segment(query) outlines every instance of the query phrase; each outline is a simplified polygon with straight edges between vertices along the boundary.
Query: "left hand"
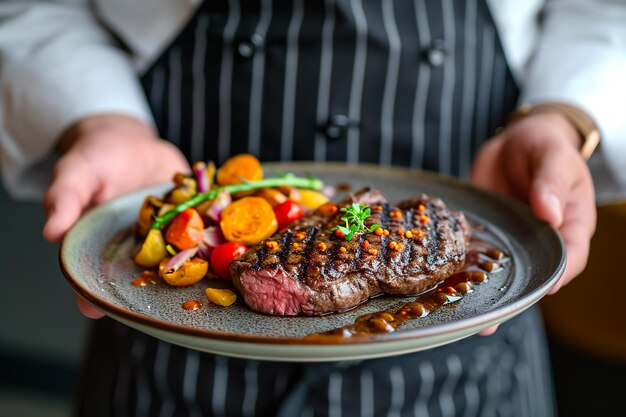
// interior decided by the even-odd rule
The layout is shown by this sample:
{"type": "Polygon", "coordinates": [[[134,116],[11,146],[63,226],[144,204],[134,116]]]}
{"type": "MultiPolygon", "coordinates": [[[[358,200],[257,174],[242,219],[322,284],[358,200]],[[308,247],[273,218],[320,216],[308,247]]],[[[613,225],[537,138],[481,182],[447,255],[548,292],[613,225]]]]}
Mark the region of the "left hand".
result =
{"type": "MultiPolygon", "coordinates": [[[[480,150],[474,161],[470,178],[474,184],[509,195],[529,204],[534,214],[557,229],[565,241],[567,256],[567,265],[562,276],[549,293],[553,294],[583,271],[587,262],[591,237],[595,231],[596,219],[595,195],[591,175],[585,161],[579,153],[580,139],[575,129],[565,117],[555,111],[534,114],[514,123],[489,140],[480,150]]],[[[485,331],[480,334],[491,334],[485,331]]]]}

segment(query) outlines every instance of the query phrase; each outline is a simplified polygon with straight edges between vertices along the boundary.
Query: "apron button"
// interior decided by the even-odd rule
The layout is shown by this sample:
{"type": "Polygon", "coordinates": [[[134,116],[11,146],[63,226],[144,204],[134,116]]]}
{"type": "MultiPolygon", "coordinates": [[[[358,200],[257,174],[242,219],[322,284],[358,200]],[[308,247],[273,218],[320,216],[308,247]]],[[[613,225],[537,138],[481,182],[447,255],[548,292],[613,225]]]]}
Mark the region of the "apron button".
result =
{"type": "Polygon", "coordinates": [[[342,139],[345,135],[349,127],[358,126],[358,123],[350,120],[346,115],[342,114],[336,114],[330,116],[326,124],[320,126],[322,132],[328,140],[332,140],[336,141],[342,139]]]}
{"type": "Polygon", "coordinates": [[[423,53],[423,55],[427,62],[433,67],[438,67],[442,65],[445,61],[447,50],[446,46],[445,41],[440,39],[435,39],[431,44],[423,53]]]}
{"type": "Polygon", "coordinates": [[[243,42],[240,42],[237,49],[240,56],[244,58],[248,58],[252,56],[254,52],[254,48],[253,47],[250,43],[246,41],[241,41],[243,42]]]}
{"type": "Polygon", "coordinates": [[[240,41],[237,47],[237,50],[240,56],[244,58],[250,58],[255,52],[263,49],[264,45],[264,39],[262,35],[254,33],[249,39],[247,39],[240,41]]]}

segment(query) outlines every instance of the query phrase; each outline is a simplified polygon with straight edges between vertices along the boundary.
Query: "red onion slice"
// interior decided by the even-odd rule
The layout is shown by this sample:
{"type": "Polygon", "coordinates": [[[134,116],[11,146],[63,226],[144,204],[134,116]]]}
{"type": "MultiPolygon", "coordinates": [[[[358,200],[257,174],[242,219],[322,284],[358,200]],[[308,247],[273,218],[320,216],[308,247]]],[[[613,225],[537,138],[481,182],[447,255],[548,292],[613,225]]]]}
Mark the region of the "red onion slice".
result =
{"type": "Polygon", "coordinates": [[[331,185],[325,185],[321,191],[322,195],[323,194],[330,199],[333,199],[336,194],[337,190],[335,186],[331,185]]]}
{"type": "Polygon", "coordinates": [[[210,255],[214,247],[227,242],[221,231],[220,227],[212,226],[207,228],[203,232],[204,236],[202,241],[198,245],[199,247],[198,256],[203,259],[208,261],[210,259],[210,255]]]}
{"type": "Polygon", "coordinates": [[[197,255],[200,258],[209,262],[211,253],[213,251],[214,247],[208,245],[203,241],[201,241],[198,246],[199,249],[197,255]]]}
{"type": "Polygon", "coordinates": [[[221,211],[231,204],[232,200],[230,193],[226,190],[222,190],[216,197],[211,206],[206,213],[209,218],[214,222],[219,223],[221,214],[221,211]]]}
{"type": "Polygon", "coordinates": [[[226,243],[226,240],[221,231],[220,227],[214,226],[206,228],[203,232],[204,236],[202,242],[203,243],[210,247],[215,247],[221,244],[226,243]]]}
{"type": "Polygon", "coordinates": [[[203,193],[209,191],[209,179],[207,173],[207,165],[203,162],[195,162],[193,165],[193,170],[196,178],[197,188],[197,193],[203,193]]]}
{"type": "Polygon", "coordinates": [[[192,248],[184,250],[178,253],[169,260],[164,269],[166,273],[170,273],[174,272],[180,268],[183,264],[191,259],[195,256],[199,249],[197,246],[192,248]]]}

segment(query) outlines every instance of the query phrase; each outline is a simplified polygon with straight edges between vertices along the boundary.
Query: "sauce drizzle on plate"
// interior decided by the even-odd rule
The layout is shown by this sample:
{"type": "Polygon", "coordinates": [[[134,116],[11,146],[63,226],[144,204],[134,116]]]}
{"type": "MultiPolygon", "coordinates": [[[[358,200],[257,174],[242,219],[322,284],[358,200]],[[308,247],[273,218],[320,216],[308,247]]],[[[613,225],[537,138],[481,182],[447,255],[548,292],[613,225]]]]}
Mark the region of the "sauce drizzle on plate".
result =
{"type": "Polygon", "coordinates": [[[156,284],[157,280],[157,274],[156,273],[152,271],[146,270],[140,276],[136,278],[131,281],[132,285],[139,287],[143,287],[148,285],[152,285],[156,284]]]}
{"type": "Polygon", "coordinates": [[[322,342],[334,342],[339,339],[390,333],[396,331],[400,325],[410,320],[426,316],[445,305],[459,301],[466,295],[474,291],[474,286],[489,281],[489,274],[502,270],[502,264],[510,261],[510,257],[501,250],[481,241],[472,240],[468,249],[465,264],[463,268],[440,283],[435,287],[417,296],[413,301],[403,304],[399,308],[361,315],[352,323],[326,332],[310,334],[305,338],[322,342]]]}
{"type": "Polygon", "coordinates": [[[182,307],[184,310],[193,311],[197,310],[202,307],[202,302],[198,300],[189,300],[182,303],[182,307]]]}

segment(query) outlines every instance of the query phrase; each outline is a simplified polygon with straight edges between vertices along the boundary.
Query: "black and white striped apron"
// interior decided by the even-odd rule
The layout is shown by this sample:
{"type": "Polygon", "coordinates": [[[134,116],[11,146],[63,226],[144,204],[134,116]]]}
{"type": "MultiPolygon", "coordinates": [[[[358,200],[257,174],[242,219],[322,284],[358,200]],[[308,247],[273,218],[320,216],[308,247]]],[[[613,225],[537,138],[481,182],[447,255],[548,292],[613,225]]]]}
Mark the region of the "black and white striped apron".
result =
{"type": "MultiPolygon", "coordinates": [[[[466,177],[475,151],[492,134],[516,104],[517,89],[509,71],[495,28],[484,0],[222,0],[205,2],[184,30],[142,79],[161,135],[178,145],[191,161],[211,159],[221,164],[231,154],[250,152],[265,160],[331,160],[411,166],[466,177]]],[[[355,416],[553,416],[552,391],[543,335],[537,312],[533,310],[503,325],[494,336],[472,338],[433,350],[384,359],[322,364],[277,363],[227,358],[188,350],[155,339],[104,318],[96,324],[81,386],[78,414],[84,416],[280,416],[284,417],[355,416]]]]}

